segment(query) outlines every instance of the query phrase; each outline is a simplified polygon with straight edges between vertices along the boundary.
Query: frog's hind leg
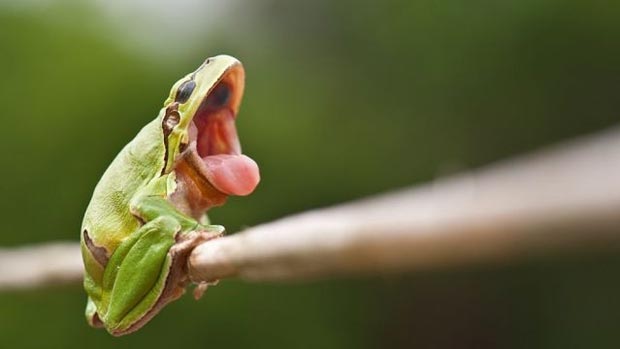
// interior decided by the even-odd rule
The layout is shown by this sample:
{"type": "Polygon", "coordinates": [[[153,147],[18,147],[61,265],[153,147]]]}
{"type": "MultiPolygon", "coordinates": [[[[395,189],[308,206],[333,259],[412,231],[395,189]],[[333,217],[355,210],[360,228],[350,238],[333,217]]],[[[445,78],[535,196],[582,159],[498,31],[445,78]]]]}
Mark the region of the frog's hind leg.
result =
{"type": "Polygon", "coordinates": [[[162,292],[167,277],[170,264],[169,251],[175,243],[175,236],[181,228],[178,222],[172,218],[164,216],[155,219],[142,226],[121,243],[110,258],[104,272],[101,305],[99,314],[109,332],[113,334],[122,334],[134,322],[146,313],[162,292]]]}
{"type": "Polygon", "coordinates": [[[176,219],[169,216],[161,216],[145,224],[120,244],[111,257],[105,269],[103,281],[102,307],[107,312],[100,315],[108,331],[114,335],[124,335],[140,328],[161,310],[165,305],[181,296],[189,281],[187,274],[187,259],[189,254],[197,244],[221,235],[224,227],[216,226],[205,226],[189,232],[183,232],[181,225],[176,219]]]}

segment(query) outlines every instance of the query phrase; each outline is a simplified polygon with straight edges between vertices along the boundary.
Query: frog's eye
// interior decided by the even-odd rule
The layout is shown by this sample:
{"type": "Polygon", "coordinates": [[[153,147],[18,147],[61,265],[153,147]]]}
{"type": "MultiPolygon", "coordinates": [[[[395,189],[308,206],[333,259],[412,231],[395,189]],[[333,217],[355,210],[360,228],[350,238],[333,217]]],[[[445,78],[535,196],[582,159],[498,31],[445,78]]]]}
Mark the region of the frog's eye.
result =
{"type": "Polygon", "coordinates": [[[191,95],[196,85],[195,81],[191,80],[190,80],[183,82],[179,87],[176,94],[175,101],[182,104],[183,103],[187,102],[187,101],[191,95]]]}

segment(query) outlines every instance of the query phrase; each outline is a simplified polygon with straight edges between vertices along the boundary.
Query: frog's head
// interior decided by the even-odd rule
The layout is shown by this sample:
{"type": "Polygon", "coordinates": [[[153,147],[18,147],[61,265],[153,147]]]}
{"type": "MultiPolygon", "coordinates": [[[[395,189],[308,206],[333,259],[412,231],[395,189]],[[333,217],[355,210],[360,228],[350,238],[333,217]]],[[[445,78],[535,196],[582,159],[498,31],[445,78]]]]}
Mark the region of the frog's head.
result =
{"type": "Polygon", "coordinates": [[[244,90],[244,70],[240,62],[231,56],[221,55],[208,59],[194,72],[181,79],[173,85],[170,95],[164,106],[164,112],[161,119],[168,153],[166,167],[163,172],[168,172],[178,166],[181,159],[185,166],[189,163],[194,174],[202,178],[212,192],[214,188],[220,195],[248,195],[254,190],[260,178],[258,168],[254,161],[241,153],[241,148],[236,129],[235,122],[244,90]]]}

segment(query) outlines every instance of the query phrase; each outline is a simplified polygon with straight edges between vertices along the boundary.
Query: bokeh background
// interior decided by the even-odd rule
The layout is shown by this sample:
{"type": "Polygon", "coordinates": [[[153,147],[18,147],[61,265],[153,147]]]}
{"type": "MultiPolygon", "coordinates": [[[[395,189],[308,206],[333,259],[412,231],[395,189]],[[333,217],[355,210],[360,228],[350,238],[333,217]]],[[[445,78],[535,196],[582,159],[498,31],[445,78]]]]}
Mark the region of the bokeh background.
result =
{"type": "MultiPolygon", "coordinates": [[[[225,225],[230,232],[296,212],[430,180],[443,175],[476,167],[615,124],[620,106],[620,3],[605,1],[535,0],[488,1],[444,1],[214,0],[140,1],[0,0],[0,117],[2,129],[0,140],[1,246],[11,246],[56,240],[77,240],[82,215],[96,181],[116,154],[144,124],[156,116],[173,82],[199,65],[207,56],[225,52],[243,60],[247,73],[247,89],[238,124],[244,150],[260,163],[263,181],[253,196],[234,200],[210,213],[213,222],[225,225]]],[[[80,286],[0,294],[0,337],[4,348],[203,348],[612,348],[620,346],[620,254],[612,250],[547,256],[505,265],[483,265],[389,277],[354,278],[290,284],[251,284],[227,279],[196,302],[189,296],[169,306],[140,332],[120,339],[88,327],[83,318],[85,296],[80,286]]]]}

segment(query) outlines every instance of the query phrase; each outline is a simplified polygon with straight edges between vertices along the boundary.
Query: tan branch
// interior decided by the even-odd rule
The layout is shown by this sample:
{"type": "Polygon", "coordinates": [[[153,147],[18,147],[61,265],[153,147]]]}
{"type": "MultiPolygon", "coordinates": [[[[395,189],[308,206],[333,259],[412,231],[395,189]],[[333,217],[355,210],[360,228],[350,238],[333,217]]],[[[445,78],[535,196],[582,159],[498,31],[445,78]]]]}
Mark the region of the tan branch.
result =
{"type": "Polygon", "coordinates": [[[35,288],[43,286],[78,282],[82,280],[82,264],[80,253],[79,244],[71,242],[59,242],[16,248],[0,248],[0,290],[23,289],[35,288]]]}
{"type": "MultiPolygon", "coordinates": [[[[328,208],[310,211],[254,227],[239,233],[204,243],[194,250],[189,261],[190,274],[195,281],[207,281],[235,276],[254,281],[305,279],[355,273],[378,273],[410,271],[476,263],[493,262],[570,249],[581,249],[619,244],[620,238],[620,128],[530,156],[488,167],[479,171],[440,180],[421,186],[328,208]]],[[[25,288],[61,282],[73,282],[81,279],[81,263],[77,244],[52,245],[17,249],[0,249],[0,289],[25,288]]]]}
{"type": "Polygon", "coordinates": [[[496,260],[546,253],[553,249],[584,248],[620,241],[620,128],[606,133],[526,157],[486,168],[480,171],[441,180],[426,185],[347,204],[303,213],[251,228],[241,233],[208,242],[194,249],[190,262],[190,273],[196,281],[238,276],[248,280],[303,279],[353,273],[378,273],[413,270],[496,260]]]}

